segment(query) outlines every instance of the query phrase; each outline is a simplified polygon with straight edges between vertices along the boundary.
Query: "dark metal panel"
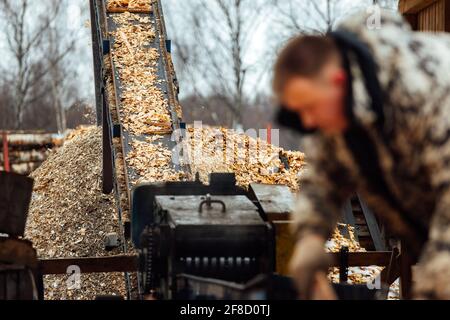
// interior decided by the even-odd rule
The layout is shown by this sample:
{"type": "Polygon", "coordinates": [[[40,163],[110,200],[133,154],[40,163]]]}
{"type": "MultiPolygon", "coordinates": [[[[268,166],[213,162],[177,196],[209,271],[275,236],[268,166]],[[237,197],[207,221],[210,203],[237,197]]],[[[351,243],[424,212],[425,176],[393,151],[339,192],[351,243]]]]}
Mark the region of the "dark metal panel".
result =
{"type": "MultiPolygon", "coordinates": [[[[344,204],[342,211],[343,211],[343,217],[344,223],[353,227],[355,231],[354,234],[356,241],[359,241],[356,223],[352,208],[351,201],[352,200],[347,200],[344,204]]],[[[345,236],[348,238],[350,237],[348,230],[343,230],[345,236]]]]}
{"type": "Polygon", "coordinates": [[[103,147],[103,193],[108,194],[112,192],[114,187],[114,160],[112,150],[113,149],[112,145],[111,122],[109,108],[108,103],[106,99],[106,95],[102,93],[102,100],[103,110],[102,114],[103,120],[103,135],[102,133],[103,141],[102,139],[103,147]]]}
{"type": "Polygon", "coordinates": [[[33,276],[32,272],[27,268],[20,266],[7,266],[6,270],[0,264],[0,300],[21,301],[29,301],[38,299],[38,293],[35,288],[33,276]]]}
{"type": "Polygon", "coordinates": [[[99,6],[102,2],[102,0],[90,0],[91,25],[92,37],[93,60],[94,68],[95,92],[96,107],[97,123],[98,126],[102,125],[102,101],[101,92],[103,84],[102,77],[102,63],[101,61],[102,57],[100,48],[101,34],[99,16],[99,6]]]}
{"type": "Polygon", "coordinates": [[[379,251],[385,251],[386,249],[386,244],[385,239],[380,235],[382,234],[379,227],[378,223],[373,213],[369,208],[363,199],[359,196],[358,196],[367,224],[370,234],[374,244],[376,250],[379,251]]]}
{"type": "Polygon", "coordinates": [[[33,179],[12,173],[0,172],[0,233],[5,233],[14,237],[19,237],[24,235],[26,223],[33,187],[33,179]]]}
{"type": "Polygon", "coordinates": [[[408,300],[412,299],[412,282],[413,278],[412,273],[412,265],[414,264],[410,255],[402,249],[402,253],[400,257],[400,280],[401,298],[404,300],[408,300]]]}

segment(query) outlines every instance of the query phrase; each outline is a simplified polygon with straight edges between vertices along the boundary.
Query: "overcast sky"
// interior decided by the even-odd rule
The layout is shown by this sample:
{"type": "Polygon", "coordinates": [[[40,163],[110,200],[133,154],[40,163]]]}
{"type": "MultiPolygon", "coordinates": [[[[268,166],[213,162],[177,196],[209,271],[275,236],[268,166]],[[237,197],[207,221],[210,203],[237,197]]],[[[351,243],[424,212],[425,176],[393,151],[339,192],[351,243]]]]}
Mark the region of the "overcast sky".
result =
{"type": "MultiPolygon", "coordinates": [[[[93,80],[91,42],[90,28],[87,22],[89,21],[89,0],[72,0],[66,10],[67,16],[66,23],[62,26],[66,31],[77,38],[77,47],[71,56],[67,63],[71,63],[76,64],[80,86],[84,98],[93,102],[93,80]]],[[[268,54],[275,56],[274,51],[277,45],[286,35],[282,30],[278,29],[279,33],[274,33],[276,15],[268,15],[258,27],[251,38],[251,53],[245,56],[245,63],[256,65],[257,72],[255,72],[253,81],[259,83],[263,90],[267,90],[269,73],[266,73],[264,81],[261,81],[260,75],[265,73],[264,70],[270,67],[267,63],[259,63],[266,60],[268,54]]],[[[178,12],[177,9],[180,0],[162,0],[165,12],[169,37],[179,36],[190,37],[190,30],[181,21],[183,12],[178,12]]],[[[10,67],[11,61],[5,50],[5,40],[3,31],[0,35],[0,53],[3,58],[0,61],[0,66],[6,70],[10,67]]],[[[341,0],[345,8],[359,7],[370,4],[373,0],[341,0]]],[[[314,17],[302,16],[303,23],[307,25],[312,21],[314,17]]],[[[33,14],[39,10],[39,1],[33,0],[33,14]]],[[[189,88],[188,85],[181,83],[182,88],[189,88]]],[[[185,95],[189,93],[189,90],[184,90],[185,95]]],[[[323,5],[324,0],[317,0],[323,5]]],[[[176,60],[176,51],[174,54],[176,60]]]]}

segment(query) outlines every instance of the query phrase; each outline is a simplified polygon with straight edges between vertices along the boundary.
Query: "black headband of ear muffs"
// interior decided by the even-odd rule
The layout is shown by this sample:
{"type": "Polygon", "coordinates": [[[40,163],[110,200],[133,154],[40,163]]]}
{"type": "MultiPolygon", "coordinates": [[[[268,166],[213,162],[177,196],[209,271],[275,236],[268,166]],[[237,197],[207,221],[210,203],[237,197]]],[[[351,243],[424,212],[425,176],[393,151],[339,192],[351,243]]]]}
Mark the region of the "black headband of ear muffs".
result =
{"type": "Polygon", "coordinates": [[[310,134],[314,133],[318,130],[316,129],[309,129],[305,128],[298,113],[291,111],[290,111],[284,106],[280,106],[278,112],[276,116],[276,120],[277,124],[283,127],[294,130],[296,132],[302,134],[310,134]]]}
{"type": "Polygon", "coordinates": [[[383,127],[385,122],[384,105],[384,94],[378,76],[378,66],[368,46],[360,40],[356,34],[345,30],[340,30],[333,32],[331,32],[327,35],[334,40],[339,50],[344,61],[344,68],[345,68],[349,78],[346,106],[347,116],[351,122],[355,122],[354,111],[354,105],[353,92],[351,83],[353,82],[350,67],[349,54],[353,54],[360,69],[366,90],[371,101],[370,107],[376,115],[376,123],[379,128],[383,127]]]}

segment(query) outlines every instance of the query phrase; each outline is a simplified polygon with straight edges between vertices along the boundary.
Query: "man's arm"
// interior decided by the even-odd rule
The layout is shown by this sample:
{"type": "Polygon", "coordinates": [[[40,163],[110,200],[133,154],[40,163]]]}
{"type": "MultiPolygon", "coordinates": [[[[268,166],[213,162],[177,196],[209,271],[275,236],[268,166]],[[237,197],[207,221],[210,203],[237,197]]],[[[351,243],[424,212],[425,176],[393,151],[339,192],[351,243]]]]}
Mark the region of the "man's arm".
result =
{"type": "MultiPolygon", "coordinates": [[[[433,187],[436,192],[436,202],[430,226],[429,239],[422,254],[415,277],[416,282],[414,291],[417,298],[430,299],[450,299],[450,122],[448,115],[450,108],[450,93],[448,93],[446,98],[439,99],[438,107],[434,102],[435,107],[429,122],[435,125],[428,125],[428,130],[425,139],[423,154],[424,161],[433,187]]],[[[434,104],[430,101],[430,105],[434,104]]]]}
{"type": "Polygon", "coordinates": [[[427,299],[450,300],[450,190],[446,190],[440,197],[437,208],[434,212],[434,216],[432,221],[430,233],[430,239],[426,245],[417,268],[417,272],[414,276],[415,283],[414,292],[415,298],[420,299],[427,299]]]}
{"type": "Polygon", "coordinates": [[[355,173],[346,168],[338,158],[338,153],[343,151],[342,147],[339,151],[339,146],[330,142],[322,144],[316,140],[313,140],[308,143],[312,146],[307,151],[307,160],[308,166],[300,181],[300,190],[292,220],[296,221],[294,232],[299,238],[303,235],[313,233],[321,236],[326,240],[331,236],[341,215],[343,205],[355,191],[355,185],[352,178],[355,173]]]}
{"type": "MultiPolygon", "coordinates": [[[[328,258],[325,253],[324,244],[331,235],[341,214],[342,206],[354,190],[351,180],[352,175],[338,159],[339,150],[344,150],[334,143],[325,143],[321,138],[310,140],[310,148],[306,147],[308,167],[300,182],[300,192],[296,208],[293,215],[296,222],[294,228],[298,241],[293,254],[290,265],[291,273],[296,282],[301,298],[306,299],[312,299],[317,293],[317,288],[321,286],[317,281],[326,271],[329,265],[328,258]]],[[[333,299],[330,295],[320,297],[324,299],[333,299]]]]}

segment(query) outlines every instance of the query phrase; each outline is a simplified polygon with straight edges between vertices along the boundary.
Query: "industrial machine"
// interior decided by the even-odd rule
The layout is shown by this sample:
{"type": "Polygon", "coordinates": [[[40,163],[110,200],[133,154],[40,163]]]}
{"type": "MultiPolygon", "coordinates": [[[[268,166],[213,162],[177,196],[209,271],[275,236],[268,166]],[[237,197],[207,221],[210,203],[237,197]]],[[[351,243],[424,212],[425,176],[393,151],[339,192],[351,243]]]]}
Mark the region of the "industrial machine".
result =
{"type": "Polygon", "coordinates": [[[177,295],[177,276],[185,274],[244,284],[260,275],[268,275],[275,271],[275,246],[274,231],[271,224],[267,222],[265,213],[258,205],[258,199],[251,199],[246,191],[236,186],[235,176],[231,174],[212,174],[209,186],[198,182],[178,182],[161,185],[145,185],[137,187],[133,193],[132,235],[135,246],[140,249],[142,288],[144,294],[155,294],[160,297],[171,299],[177,295]]]}
{"type": "MultiPolygon", "coordinates": [[[[277,236],[276,230],[288,219],[293,207],[293,197],[290,190],[282,186],[253,184],[248,191],[236,186],[235,174],[211,174],[209,185],[205,185],[198,181],[140,185],[133,190],[132,205],[132,237],[135,247],[139,249],[141,291],[143,295],[161,299],[213,300],[222,299],[296,299],[298,295],[290,279],[276,274],[278,261],[290,256],[289,247],[282,249],[283,243],[294,243],[277,236]]],[[[334,286],[339,297],[347,299],[373,299],[388,295],[386,289],[370,290],[365,286],[349,286],[344,282],[334,286]]],[[[348,253],[344,250],[339,256],[339,266],[342,270],[343,280],[348,266],[348,253]]],[[[284,238],[289,232],[283,226],[284,238]]]]}
{"type": "MultiPolygon", "coordinates": [[[[205,185],[198,181],[142,185],[135,188],[132,194],[132,237],[135,247],[139,249],[141,294],[159,299],[213,300],[218,299],[248,299],[283,300],[296,299],[298,295],[290,278],[281,275],[291,255],[291,247],[295,240],[289,239],[290,233],[285,227],[293,208],[293,195],[287,186],[252,184],[248,190],[237,187],[234,174],[211,174],[209,185],[205,185]]],[[[349,300],[356,299],[372,299],[387,298],[387,287],[382,287],[371,290],[366,285],[354,286],[346,284],[349,264],[349,253],[345,249],[335,255],[336,265],[340,268],[342,283],[333,285],[340,298],[349,300]]],[[[366,254],[366,263],[370,263],[370,257],[366,254]]]]}

